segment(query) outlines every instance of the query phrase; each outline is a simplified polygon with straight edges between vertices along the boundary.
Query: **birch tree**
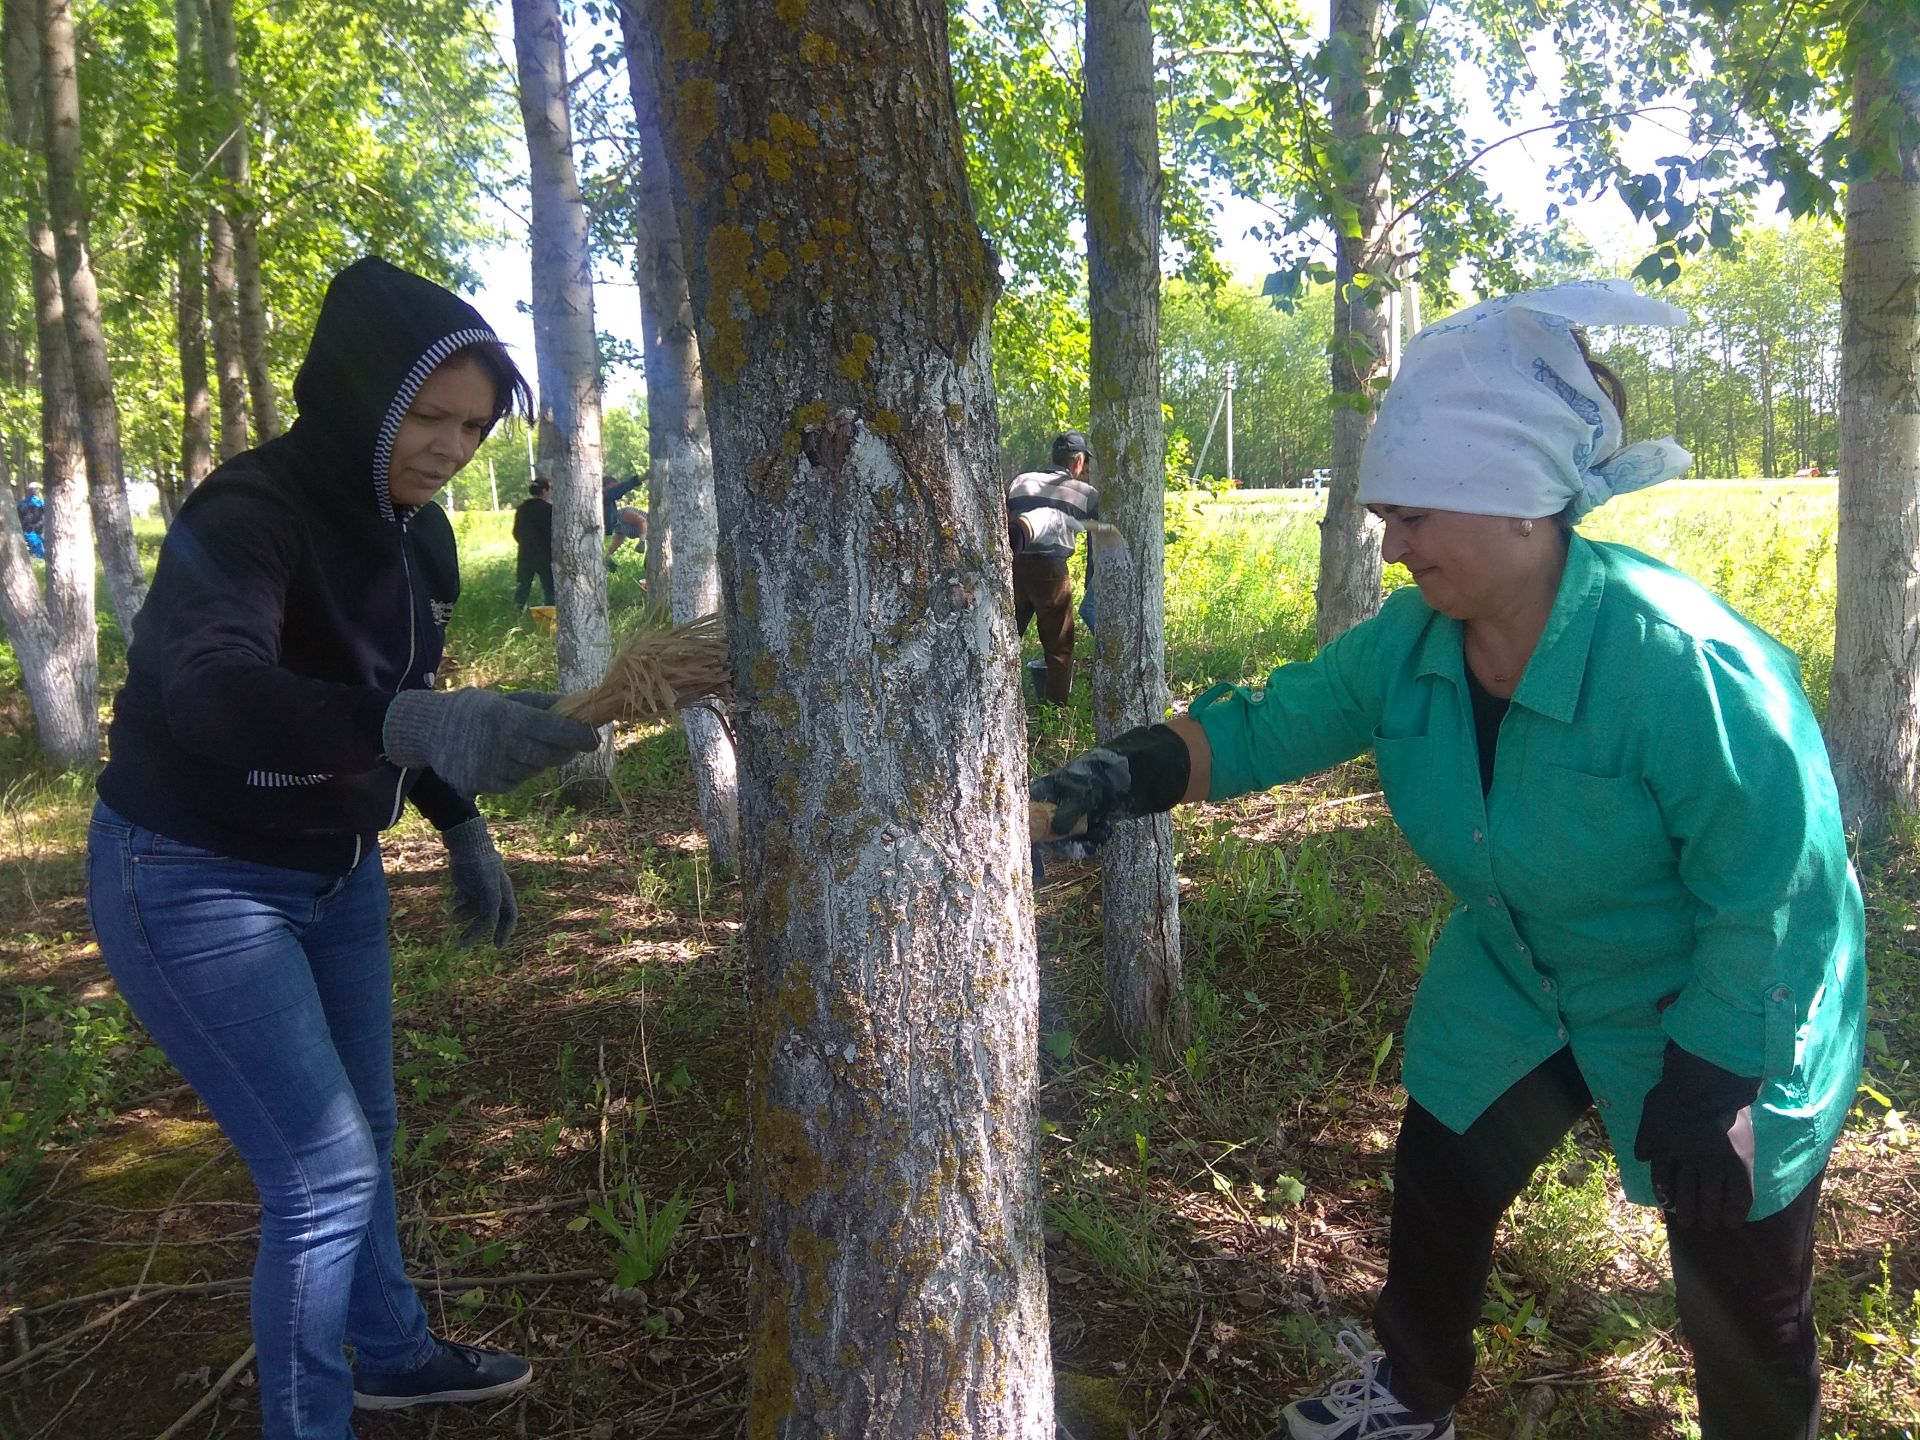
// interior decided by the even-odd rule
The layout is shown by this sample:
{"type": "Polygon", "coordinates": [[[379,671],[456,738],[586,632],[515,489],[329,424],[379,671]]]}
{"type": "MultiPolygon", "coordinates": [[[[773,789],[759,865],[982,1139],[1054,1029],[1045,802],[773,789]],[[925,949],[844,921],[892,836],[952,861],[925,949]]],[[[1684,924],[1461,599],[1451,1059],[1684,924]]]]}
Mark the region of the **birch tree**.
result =
{"type": "Polygon", "coordinates": [[[685,6],[651,0],[642,7],[667,59],[665,131],[688,245],[721,520],[720,548],[738,698],[746,944],[754,1021],[751,1066],[753,1254],[747,1432],[767,1437],[1052,1436],[1054,1432],[1035,1138],[1037,986],[1024,815],[1026,779],[988,337],[996,277],[972,212],[949,78],[946,0],[716,0],[696,26],[685,6]]]}
{"type": "MultiPolygon", "coordinates": [[[[1164,511],[1165,459],[1160,376],[1160,271],[1162,179],[1149,0],[1086,0],[1084,150],[1090,310],[1091,437],[1099,473],[1102,515],[1125,536],[1125,546],[1097,538],[1089,547],[1089,588],[1098,605],[1092,687],[1096,732],[1102,739],[1164,718],[1168,705],[1164,650],[1164,511]]],[[[1102,856],[1102,901],[1108,1017],[1114,1035],[1126,1049],[1168,1057],[1184,1048],[1178,902],[1170,816],[1162,815],[1117,829],[1102,856]]]]}
{"type": "Polygon", "coordinates": [[[1843,264],[1837,629],[1827,731],[1844,813],[1850,824],[1877,840],[1897,814],[1920,808],[1920,602],[1911,579],[1920,547],[1920,81],[1911,64],[1920,24],[1909,7],[1869,0],[1858,12],[1848,36],[1854,146],[1863,163],[1847,189],[1843,264]]]}
{"type": "Polygon", "coordinates": [[[216,207],[208,210],[206,256],[208,284],[209,329],[213,341],[216,381],[221,420],[219,428],[219,456],[222,461],[233,458],[249,447],[249,407],[238,313],[238,286],[234,235],[227,217],[216,207]]]}
{"type": "MultiPolygon", "coordinates": [[[[22,536],[14,503],[29,474],[0,474],[0,592],[0,618],[18,660],[43,751],[63,764],[92,765],[99,759],[95,569],[79,406],[70,359],[55,245],[37,182],[29,190],[26,242],[31,274],[39,381],[46,576],[42,589],[22,536]]],[[[45,113],[39,101],[42,63],[38,11],[23,0],[7,0],[0,21],[10,142],[24,158],[41,150],[36,137],[45,113]]]]}
{"type": "Polygon", "coordinates": [[[233,237],[235,294],[240,344],[257,443],[282,433],[276,391],[268,361],[267,319],[259,247],[257,204],[253,189],[251,142],[231,0],[206,0],[209,73],[219,127],[218,143],[221,167],[226,181],[226,202],[223,209],[233,237]]]}
{"type": "Polygon", "coordinates": [[[67,334],[80,409],[81,433],[87,457],[88,491],[97,543],[115,614],[123,634],[131,635],[133,619],[145,598],[146,584],[133,538],[119,426],[99,296],[88,247],[86,202],[82,187],[83,162],[80,101],[71,0],[38,0],[42,61],[41,90],[47,175],[47,207],[55,242],[67,334]]]}
{"type": "Polygon", "coordinates": [[[1317,637],[1322,646],[1377,611],[1381,602],[1382,563],[1377,526],[1357,500],[1360,457],[1372,424],[1376,377],[1383,377],[1389,346],[1389,313],[1380,279],[1385,272],[1389,182],[1387,140],[1378,119],[1379,93],[1372,81],[1380,59],[1382,0],[1332,0],[1329,94],[1333,146],[1344,204],[1337,228],[1333,336],[1331,347],[1333,418],[1332,476],[1321,526],[1319,574],[1316,581],[1317,637]]]}
{"type": "MultiPolygon", "coordinates": [[[[565,37],[558,0],[513,0],[519,98],[530,159],[532,288],[543,468],[554,484],[553,527],[559,678],[563,692],[590,688],[605,675],[612,649],[603,548],[601,402],[586,215],[574,163],[564,61],[565,37]]],[[[599,748],[562,768],[562,783],[585,793],[605,793],[613,770],[612,728],[599,748]]]]}
{"type": "MultiPolygon", "coordinates": [[[[671,563],[649,575],[649,586],[666,582],[676,623],[719,611],[722,603],[714,477],[683,241],[675,211],[661,122],[658,80],[661,57],[633,2],[620,6],[630,88],[639,139],[640,174],[636,197],[636,273],[642,314],[652,492],[659,494],[665,523],[649,528],[649,559],[670,554],[671,563]]],[[[681,713],[711,863],[722,873],[735,869],[739,853],[738,777],[732,738],[714,711],[699,706],[681,713]]]]}
{"type": "MultiPolygon", "coordinates": [[[[189,201],[187,213],[180,217],[177,258],[176,343],[179,360],[182,399],[178,480],[172,495],[162,493],[169,521],[181,502],[212,469],[212,417],[207,361],[206,288],[203,226],[197,208],[189,201]]],[[[176,163],[181,175],[190,174],[198,163],[197,126],[190,122],[196,111],[199,11],[197,0],[174,0],[177,122],[182,135],[176,146],[176,163]]]]}

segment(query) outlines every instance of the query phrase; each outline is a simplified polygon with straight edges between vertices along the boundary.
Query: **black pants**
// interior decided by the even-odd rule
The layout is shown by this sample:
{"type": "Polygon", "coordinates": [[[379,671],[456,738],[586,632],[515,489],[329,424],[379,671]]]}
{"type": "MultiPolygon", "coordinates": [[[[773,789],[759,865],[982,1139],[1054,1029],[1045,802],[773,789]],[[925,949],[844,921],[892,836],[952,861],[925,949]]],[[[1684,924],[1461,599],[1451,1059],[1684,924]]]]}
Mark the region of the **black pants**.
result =
{"type": "MultiPolygon", "coordinates": [[[[1391,1363],[1395,1396],[1417,1412],[1438,1414],[1454,1406],[1467,1390],[1474,1360],[1473,1331],[1482,1309],[1497,1224],[1533,1173],[1592,1102],[1590,1094],[1568,1048],[1510,1087],[1463,1135],[1455,1135],[1416,1102],[1407,1105],[1397,1145],[1388,1279],[1373,1314],[1376,1334],[1391,1363]]],[[[1680,1319],[1694,1353],[1702,1433],[1706,1440],[1818,1440],[1819,1372],[1812,1318],[1812,1234],[1821,1177],[1816,1177],[1783,1211],[1725,1232],[1667,1229],[1680,1319]]]]}
{"type": "Polygon", "coordinates": [[[533,582],[537,577],[541,586],[542,604],[555,604],[555,589],[551,558],[543,560],[523,555],[517,558],[517,580],[515,600],[516,608],[524,608],[528,603],[533,582]]]}

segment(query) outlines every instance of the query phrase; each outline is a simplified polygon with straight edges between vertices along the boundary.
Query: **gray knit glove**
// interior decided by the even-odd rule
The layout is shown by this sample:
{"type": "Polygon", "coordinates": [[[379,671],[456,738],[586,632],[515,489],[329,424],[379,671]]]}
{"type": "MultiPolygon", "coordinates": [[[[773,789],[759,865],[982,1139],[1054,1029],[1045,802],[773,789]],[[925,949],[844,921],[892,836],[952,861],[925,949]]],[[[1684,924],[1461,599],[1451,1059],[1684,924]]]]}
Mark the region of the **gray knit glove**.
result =
{"type": "Polygon", "coordinates": [[[493,842],[484,818],[476,816],[441,833],[448,851],[453,920],[462,926],[457,944],[462,948],[470,948],[491,933],[493,946],[503,947],[516,925],[519,908],[503,860],[493,842]]]}
{"type": "Polygon", "coordinates": [[[537,704],[517,703],[501,692],[473,688],[449,690],[406,690],[397,695],[387,708],[383,728],[385,757],[399,766],[430,768],[457,791],[467,795],[511,790],[532,775],[597,746],[600,738],[591,727],[550,713],[537,704]]]}

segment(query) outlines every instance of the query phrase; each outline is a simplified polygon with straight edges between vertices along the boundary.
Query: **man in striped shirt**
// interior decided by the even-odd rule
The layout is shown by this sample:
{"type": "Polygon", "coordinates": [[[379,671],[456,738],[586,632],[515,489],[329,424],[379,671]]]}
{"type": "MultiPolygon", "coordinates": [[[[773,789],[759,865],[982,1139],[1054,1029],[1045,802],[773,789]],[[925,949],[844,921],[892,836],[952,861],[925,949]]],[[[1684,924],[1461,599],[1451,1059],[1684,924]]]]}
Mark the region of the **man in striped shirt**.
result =
{"type": "Polygon", "coordinates": [[[1098,491],[1086,476],[1092,454],[1084,433],[1068,430],[1053,441],[1050,468],[1022,473],[1013,480],[1008,497],[1009,536],[1013,552],[1012,573],[1018,628],[1023,637],[1030,621],[1037,621],[1039,637],[1046,660],[1043,698],[1054,705],[1067,705],[1071,687],[1074,644],[1073,593],[1066,565],[1086,524],[1098,518],[1098,491]]]}

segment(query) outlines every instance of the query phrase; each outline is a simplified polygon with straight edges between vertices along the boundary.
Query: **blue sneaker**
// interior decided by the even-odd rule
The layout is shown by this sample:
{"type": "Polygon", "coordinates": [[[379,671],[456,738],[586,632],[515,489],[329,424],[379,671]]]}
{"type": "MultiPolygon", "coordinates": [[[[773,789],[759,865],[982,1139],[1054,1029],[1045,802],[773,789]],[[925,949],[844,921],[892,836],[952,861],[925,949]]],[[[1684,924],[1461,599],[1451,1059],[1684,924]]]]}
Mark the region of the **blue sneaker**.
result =
{"type": "Polygon", "coordinates": [[[1269,1440],[1378,1440],[1456,1440],[1451,1409],[1437,1417],[1418,1417],[1398,1401],[1387,1384],[1384,1352],[1368,1347],[1364,1337],[1352,1331],[1343,1331],[1335,1338],[1338,1349],[1359,1369],[1358,1377],[1335,1382],[1321,1395],[1293,1402],[1283,1412],[1284,1428],[1269,1440]]]}
{"type": "Polygon", "coordinates": [[[397,1410],[425,1404],[463,1403],[497,1399],[517,1392],[530,1382],[532,1369],[528,1361],[504,1352],[435,1339],[440,1351],[423,1367],[407,1374],[393,1375],[359,1372],[354,1375],[354,1407],[366,1410],[397,1410]]]}

